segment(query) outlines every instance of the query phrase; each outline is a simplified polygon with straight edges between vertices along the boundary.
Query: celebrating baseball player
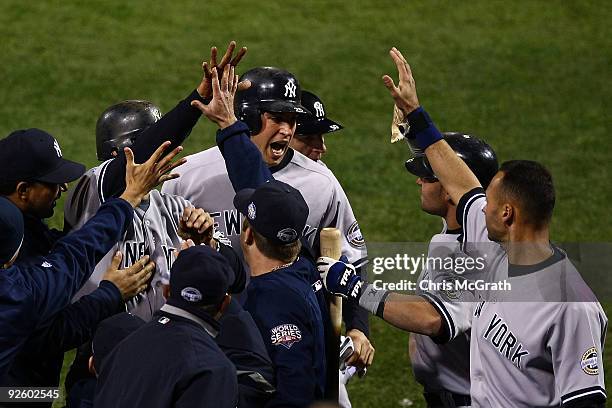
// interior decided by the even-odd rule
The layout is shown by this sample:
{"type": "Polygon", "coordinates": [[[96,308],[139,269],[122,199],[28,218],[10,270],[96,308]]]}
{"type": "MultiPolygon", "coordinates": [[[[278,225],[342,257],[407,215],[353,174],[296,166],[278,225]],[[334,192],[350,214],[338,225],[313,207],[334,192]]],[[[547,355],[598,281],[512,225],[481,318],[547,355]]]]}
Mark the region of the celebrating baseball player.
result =
{"type": "MultiPolygon", "coordinates": [[[[275,179],[282,181],[298,189],[308,204],[309,214],[303,235],[313,248],[318,251],[320,229],[327,227],[336,227],[342,231],[342,252],[358,270],[367,262],[367,252],[365,242],[345,193],[331,171],[290,148],[289,144],[295,131],[297,116],[309,114],[300,101],[300,86],[296,77],[287,71],[271,67],[258,67],[248,71],[241,76],[241,82],[249,81],[251,86],[246,89],[238,88],[234,103],[236,115],[240,121],[247,125],[253,142],[259,150],[275,179]]],[[[194,204],[208,211],[215,220],[215,226],[231,240],[234,248],[239,248],[240,216],[232,201],[234,189],[239,190],[245,186],[241,185],[241,177],[229,180],[222,153],[217,146],[204,151],[187,157],[188,163],[181,169],[181,181],[166,183],[161,190],[166,193],[181,195],[194,204]]],[[[352,338],[355,346],[354,364],[362,367],[371,364],[375,350],[367,338],[368,330],[367,314],[351,305],[342,309],[348,336],[352,338]]],[[[243,166],[243,172],[250,172],[253,166],[243,166]]]]}
{"type": "Polygon", "coordinates": [[[301,103],[308,111],[312,113],[312,116],[304,115],[299,115],[297,119],[297,124],[295,134],[290,143],[290,147],[294,150],[315,161],[320,161],[327,150],[325,143],[325,135],[343,129],[342,125],[326,117],[326,111],[322,100],[316,95],[306,90],[302,90],[301,95],[301,103]]]}
{"type": "MultiPolygon", "coordinates": [[[[325,343],[330,337],[330,325],[323,291],[314,289],[311,285],[316,274],[314,258],[302,246],[301,240],[309,214],[309,208],[301,193],[289,185],[274,179],[259,150],[250,140],[248,127],[236,119],[233,102],[239,80],[232,67],[226,67],[220,81],[216,69],[213,75],[214,98],[207,106],[195,103],[210,120],[218,124],[217,143],[225,159],[228,175],[237,191],[232,203],[245,217],[241,230],[240,243],[252,276],[247,292],[248,296],[245,307],[253,316],[264,338],[276,370],[276,393],[266,407],[307,407],[313,402],[324,397],[327,378],[327,356],[325,343]]],[[[295,103],[294,108],[303,109],[295,103]]]]}
{"type": "MultiPolygon", "coordinates": [[[[410,358],[415,378],[424,386],[424,397],[429,408],[454,407],[470,407],[469,344],[469,333],[458,334],[454,339],[441,344],[424,335],[413,333],[410,337],[410,358]]],[[[418,154],[405,162],[406,170],[417,177],[417,183],[420,187],[421,209],[427,213],[441,217],[444,225],[442,231],[432,237],[428,252],[428,258],[460,257],[459,241],[462,230],[456,218],[456,206],[435,175],[427,159],[413,147],[418,154]]],[[[465,162],[485,188],[499,169],[496,154],[488,144],[472,136],[460,133],[443,133],[444,139],[458,156],[465,162]]],[[[441,282],[445,280],[459,278],[451,271],[438,270],[429,264],[422,269],[417,281],[417,287],[421,287],[421,282],[441,282]]],[[[446,303],[447,308],[456,308],[469,307],[468,293],[460,293],[463,297],[461,302],[456,301],[446,303]]],[[[443,291],[434,291],[433,295],[447,297],[447,293],[443,291]]],[[[428,299],[427,291],[418,289],[418,293],[428,299]]]]}
{"type": "Polygon", "coordinates": [[[466,313],[465,308],[447,308],[450,302],[435,296],[429,296],[430,302],[419,302],[410,297],[375,289],[341,263],[322,259],[320,269],[329,290],[349,297],[396,326],[434,336],[455,337],[470,327],[470,358],[471,402],[473,407],[507,406],[518,407],[604,407],[606,399],[602,353],[608,319],[592,292],[563,252],[549,241],[549,227],[555,200],[555,194],[551,175],[540,163],[522,160],[504,162],[485,192],[476,176],[449,146],[419,103],[411,70],[401,53],[393,47],[390,54],[398,69],[400,81],[397,87],[390,77],[385,75],[383,79],[396,104],[406,116],[409,127],[408,140],[424,152],[433,172],[457,207],[457,221],[462,228],[461,246],[466,255],[486,258],[486,274],[490,281],[505,279],[511,290],[476,290],[477,301],[466,313]]]}

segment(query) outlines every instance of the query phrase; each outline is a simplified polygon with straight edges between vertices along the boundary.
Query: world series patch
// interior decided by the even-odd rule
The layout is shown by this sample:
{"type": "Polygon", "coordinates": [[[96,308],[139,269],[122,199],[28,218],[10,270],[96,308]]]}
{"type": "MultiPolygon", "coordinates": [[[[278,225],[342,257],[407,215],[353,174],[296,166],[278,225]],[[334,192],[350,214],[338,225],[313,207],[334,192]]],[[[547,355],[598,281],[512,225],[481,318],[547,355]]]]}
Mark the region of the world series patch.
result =
{"type": "Polygon", "coordinates": [[[365,241],[363,237],[358,224],[357,221],[354,221],[347,230],[346,235],[347,240],[353,247],[360,248],[365,246],[365,241]]]}
{"type": "Polygon", "coordinates": [[[270,330],[271,334],[271,341],[273,346],[277,346],[280,345],[288,349],[290,349],[294,344],[302,340],[302,335],[300,330],[297,325],[291,324],[282,324],[275,327],[270,330]]]}
{"type": "Polygon", "coordinates": [[[581,359],[580,364],[581,368],[586,374],[591,375],[599,375],[598,360],[598,355],[596,347],[591,347],[584,352],[581,359]]]}

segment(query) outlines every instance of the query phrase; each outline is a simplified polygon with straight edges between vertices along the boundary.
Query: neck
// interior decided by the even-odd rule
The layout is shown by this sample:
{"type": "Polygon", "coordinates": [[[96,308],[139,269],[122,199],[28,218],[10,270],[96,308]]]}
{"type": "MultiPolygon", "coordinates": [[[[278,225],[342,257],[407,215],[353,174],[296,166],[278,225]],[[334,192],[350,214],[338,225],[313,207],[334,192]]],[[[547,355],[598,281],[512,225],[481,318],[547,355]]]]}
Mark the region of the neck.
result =
{"type": "Polygon", "coordinates": [[[550,243],[549,236],[549,232],[547,227],[541,229],[523,228],[512,228],[509,232],[509,239],[503,245],[508,255],[509,264],[522,265],[533,265],[541,262],[550,257],[553,253],[550,243]]]}
{"type": "Polygon", "coordinates": [[[256,259],[249,259],[248,262],[249,268],[252,276],[258,276],[266,274],[272,272],[277,268],[288,263],[280,260],[268,258],[260,254],[254,257],[256,259]]]}

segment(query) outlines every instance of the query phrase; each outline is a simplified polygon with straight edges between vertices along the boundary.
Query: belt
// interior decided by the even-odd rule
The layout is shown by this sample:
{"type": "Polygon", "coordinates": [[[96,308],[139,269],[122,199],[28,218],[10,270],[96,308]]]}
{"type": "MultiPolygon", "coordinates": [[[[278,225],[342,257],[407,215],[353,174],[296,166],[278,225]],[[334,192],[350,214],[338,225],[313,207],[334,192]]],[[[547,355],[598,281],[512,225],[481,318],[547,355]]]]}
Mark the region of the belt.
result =
{"type": "Polygon", "coordinates": [[[447,408],[458,407],[471,406],[471,399],[469,395],[465,395],[448,392],[438,392],[434,393],[430,392],[426,392],[423,394],[427,404],[428,408],[447,408]]]}

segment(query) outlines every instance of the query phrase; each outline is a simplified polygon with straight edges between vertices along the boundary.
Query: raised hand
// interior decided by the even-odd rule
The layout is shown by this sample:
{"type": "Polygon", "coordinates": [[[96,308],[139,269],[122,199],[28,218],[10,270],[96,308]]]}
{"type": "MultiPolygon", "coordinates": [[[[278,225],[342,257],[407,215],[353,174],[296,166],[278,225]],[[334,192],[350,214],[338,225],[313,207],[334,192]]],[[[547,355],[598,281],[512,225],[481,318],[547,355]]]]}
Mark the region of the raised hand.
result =
{"type": "Polygon", "coordinates": [[[110,281],[117,287],[121,294],[123,299],[127,300],[146,290],[150,278],[155,268],[154,262],[150,260],[148,255],[143,256],[139,260],[129,267],[124,269],[119,269],[123,255],[118,250],[113,257],[111,264],[106,271],[102,279],[110,281]]]}
{"type": "Polygon", "coordinates": [[[397,67],[399,76],[399,82],[397,86],[389,75],[385,75],[382,77],[384,84],[390,92],[396,104],[402,111],[406,115],[420,107],[417,95],[415,82],[409,65],[399,50],[397,50],[394,46],[389,53],[397,67]]]}
{"type": "Polygon", "coordinates": [[[242,47],[234,57],[233,53],[236,47],[235,41],[231,41],[225,53],[220,62],[217,65],[217,57],[218,51],[215,46],[211,47],[211,54],[209,62],[203,62],[202,67],[204,75],[200,84],[197,89],[197,90],[201,97],[206,98],[212,97],[213,90],[212,89],[212,72],[215,67],[218,71],[222,72],[228,64],[233,67],[236,67],[247,52],[247,47],[242,47]]]}
{"type": "Polygon", "coordinates": [[[234,111],[234,100],[235,94],[239,87],[244,90],[250,86],[250,82],[246,81],[239,83],[239,79],[235,72],[234,67],[230,65],[226,65],[223,71],[221,80],[219,80],[218,68],[214,68],[212,74],[212,79],[213,97],[209,104],[206,105],[196,100],[192,101],[191,105],[201,110],[206,117],[218,125],[220,129],[230,126],[237,121],[234,111]]]}
{"type": "Polygon", "coordinates": [[[172,144],[169,140],[160,145],[148,160],[141,164],[134,163],[134,155],[131,149],[127,147],[124,150],[126,157],[126,188],[121,197],[130,203],[134,207],[138,206],[146,194],[162,182],[173,179],[178,178],[180,174],[169,172],[187,161],[184,157],[172,163],[173,158],[183,150],[182,146],[179,146],[163,157],[164,151],[172,144]]]}

